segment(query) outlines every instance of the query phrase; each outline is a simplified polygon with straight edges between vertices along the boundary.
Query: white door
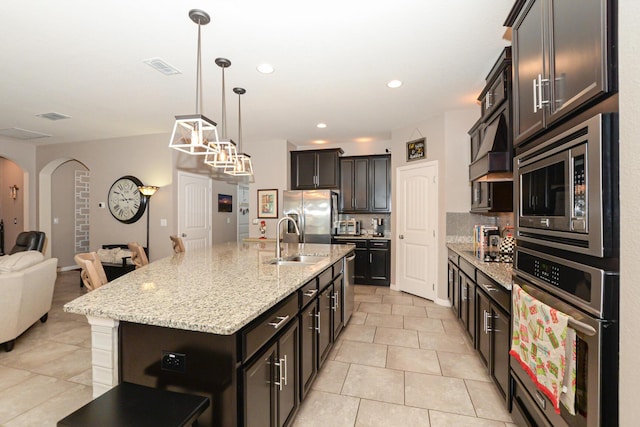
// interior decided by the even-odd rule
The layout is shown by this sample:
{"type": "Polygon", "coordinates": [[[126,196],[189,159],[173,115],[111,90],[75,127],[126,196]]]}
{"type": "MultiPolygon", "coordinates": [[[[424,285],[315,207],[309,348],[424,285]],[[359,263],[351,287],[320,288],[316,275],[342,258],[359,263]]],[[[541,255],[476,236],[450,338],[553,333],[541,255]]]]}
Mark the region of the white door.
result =
{"type": "Polygon", "coordinates": [[[245,238],[249,238],[249,186],[245,184],[238,184],[237,197],[238,200],[237,205],[237,212],[238,218],[237,223],[238,227],[237,232],[237,239],[239,243],[245,238]]]}
{"type": "Polygon", "coordinates": [[[178,172],[178,232],[184,242],[186,251],[190,250],[202,248],[210,246],[212,237],[211,223],[212,215],[211,211],[212,201],[212,180],[207,176],[191,174],[183,172],[178,172]]]}
{"type": "Polygon", "coordinates": [[[400,290],[434,301],[436,294],[437,266],[437,233],[438,193],[437,180],[438,162],[429,162],[417,165],[398,168],[396,181],[397,207],[394,211],[398,214],[397,225],[396,277],[400,290]]]}

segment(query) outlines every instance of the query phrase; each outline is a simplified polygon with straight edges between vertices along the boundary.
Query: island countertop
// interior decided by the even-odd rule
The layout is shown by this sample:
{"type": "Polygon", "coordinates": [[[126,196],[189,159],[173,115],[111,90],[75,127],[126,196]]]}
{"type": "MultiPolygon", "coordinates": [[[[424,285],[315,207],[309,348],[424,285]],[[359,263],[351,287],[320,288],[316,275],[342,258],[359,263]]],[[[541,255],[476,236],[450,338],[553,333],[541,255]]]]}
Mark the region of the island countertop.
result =
{"type": "Polygon", "coordinates": [[[73,313],[144,324],[225,335],[233,334],[353,250],[353,245],[283,244],[283,256],[296,254],[317,255],[326,255],[326,259],[312,265],[272,265],[264,263],[275,257],[275,243],[229,243],[186,252],[158,260],[119,278],[66,304],[63,310],[73,313]]]}

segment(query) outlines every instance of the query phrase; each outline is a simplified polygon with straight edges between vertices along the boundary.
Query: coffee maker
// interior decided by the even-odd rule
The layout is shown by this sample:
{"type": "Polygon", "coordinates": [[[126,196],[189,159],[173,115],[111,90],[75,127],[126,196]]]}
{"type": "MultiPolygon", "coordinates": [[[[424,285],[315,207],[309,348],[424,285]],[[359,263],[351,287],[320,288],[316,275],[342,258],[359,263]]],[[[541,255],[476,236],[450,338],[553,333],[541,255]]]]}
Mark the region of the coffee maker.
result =
{"type": "Polygon", "coordinates": [[[372,218],[371,223],[372,221],[373,230],[374,230],[372,235],[381,237],[384,236],[384,219],[382,218],[372,218]]]}

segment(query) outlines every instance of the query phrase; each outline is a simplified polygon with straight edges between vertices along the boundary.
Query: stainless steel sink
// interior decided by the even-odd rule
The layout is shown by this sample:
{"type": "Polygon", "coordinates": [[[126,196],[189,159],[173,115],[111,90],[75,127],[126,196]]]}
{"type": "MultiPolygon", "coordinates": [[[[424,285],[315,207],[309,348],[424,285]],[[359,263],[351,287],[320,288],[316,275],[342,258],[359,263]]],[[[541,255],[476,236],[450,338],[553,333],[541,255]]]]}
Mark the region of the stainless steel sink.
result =
{"type": "Polygon", "coordinates": [[[266,262],[267,264],[278,265],[312,265],[324,260],[326,260],[327,256],[317,255],[309,255],[297,254],[279,259],[273,259],[266,262]]]}

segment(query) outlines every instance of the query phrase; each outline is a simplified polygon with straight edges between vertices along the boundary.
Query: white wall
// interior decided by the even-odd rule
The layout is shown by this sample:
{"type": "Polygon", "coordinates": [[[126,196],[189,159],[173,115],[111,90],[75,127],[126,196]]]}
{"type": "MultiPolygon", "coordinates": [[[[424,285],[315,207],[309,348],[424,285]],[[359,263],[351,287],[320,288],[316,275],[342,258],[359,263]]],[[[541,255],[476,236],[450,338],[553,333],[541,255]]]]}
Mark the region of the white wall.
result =
{"type": "Polygon", "coordinates": [[[640,193],[637,188],[640,177],[640,107],[640,33],[637,26],[640,21],[640,3],[636,0],[619,0],[619,72],[620,96],[619,100],[620,112],[620,206],[621,251],[620,286],[621,291],[620,306],[620,373],[619,378],[620,426],[632,426],[638,424],[638,395],[640,391],[640,371],[638,367],[638,356],[640,352],[640,335],[637,330],[640,319],[640,287],[637,282],[640,275],[640,263],[638,263],[638,243],[640,239],[640,222],[637,217],[640,210],[640,193]]]}
{"type": "Polygon", "coordinates": [[[445,156],[447,161],[444,166],[445,189],[445,206],[443,207],[446,212],[469,212],[470,208],[471,187],[469,182],[468,165],[470,161],[470,140],[467,132],[480,117],[480,108],[476,106],[472,108],[447,112],[445,116],[445,156]]]}

